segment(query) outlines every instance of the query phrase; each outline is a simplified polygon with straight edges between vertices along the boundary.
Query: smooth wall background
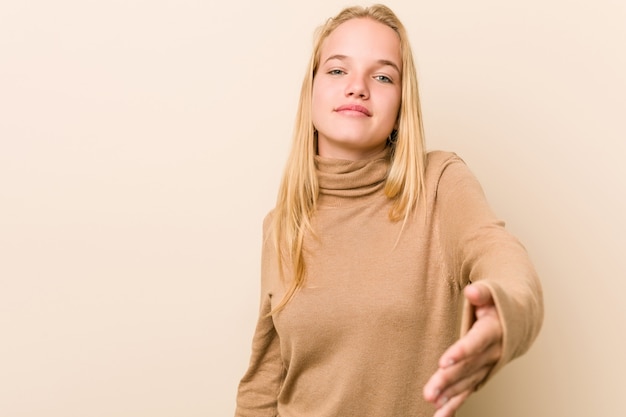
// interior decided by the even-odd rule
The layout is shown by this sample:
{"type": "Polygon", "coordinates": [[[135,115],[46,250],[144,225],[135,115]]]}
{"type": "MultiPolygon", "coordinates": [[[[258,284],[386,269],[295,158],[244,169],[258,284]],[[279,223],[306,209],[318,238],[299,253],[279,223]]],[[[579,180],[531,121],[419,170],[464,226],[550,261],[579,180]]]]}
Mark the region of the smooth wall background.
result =
{"type": "MultiPolygon", "coordinates": [[[[236,386],[247,365],[258,302],[261,221],[272,206],[289,144],[296,102],[315,27],[352,2],[336,1],[108,1],[0,2],[0,415],[9,417],[226,416],[233,414],[236,386]]],[[[626,415],[623,396],[626,270],[625,181],[626,5],[622,0],[432,1],[388,1],[408,27],[419,69],[428,148],[453,150],[460,154],[479,177],[494,208],[526,245],[543,279],[547,315],[542,333],[530,352],[507,367],[461,411],[460,416],[511,417],[626,415]]]]}

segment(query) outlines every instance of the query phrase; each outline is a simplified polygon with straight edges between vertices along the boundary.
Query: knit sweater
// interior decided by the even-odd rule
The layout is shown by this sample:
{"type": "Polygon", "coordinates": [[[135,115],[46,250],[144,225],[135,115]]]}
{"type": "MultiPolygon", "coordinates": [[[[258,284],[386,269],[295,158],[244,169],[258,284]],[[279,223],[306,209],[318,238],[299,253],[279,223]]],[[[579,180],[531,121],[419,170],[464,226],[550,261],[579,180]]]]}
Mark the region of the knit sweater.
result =
{"type": "Polygon", "coordinates": [[[427,157],[424,198],[406,224],[389,220],[391,204],[383,189],[389,165],[389,154],[385,151],[373,159],[362,161],[335,160],[317,157],[316,164],[320,188],[317,208],[312,219],[313,234],[306,235],[304,245],[305,283],[285,309],[271,318],[266,314],[280,302],[288,287],[278,272],[276,253],[270,234],[271,212],[264,222],[264,242],[262,256],[260,314],[253,340],[250,364],[238,387],[236,417],[424,417],[433,415],[434,407],[422,399],[422,390],[427,380],[436,371],[441,354],[468,329],[474,319],[471,308],[464,304],[463,289],[468,283],[480,281],[491,290],[504,330],[503,355],[490,374],[527,350],[539,331],[543,315],[541,286],[526,251],[490,210],[480,185],[461,159],[452,153],[430,152],[427,157]]]}

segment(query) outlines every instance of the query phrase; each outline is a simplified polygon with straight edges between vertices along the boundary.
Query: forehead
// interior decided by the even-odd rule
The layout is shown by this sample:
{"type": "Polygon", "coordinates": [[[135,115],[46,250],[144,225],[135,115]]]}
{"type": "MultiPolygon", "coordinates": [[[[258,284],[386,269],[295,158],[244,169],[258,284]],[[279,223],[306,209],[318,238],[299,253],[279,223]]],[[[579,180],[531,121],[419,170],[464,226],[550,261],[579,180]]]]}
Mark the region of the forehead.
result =
{"type": "Polygon", "coordinates": [[[331,32],[321,45],[320,58],[322,62],[328,57],[334,55],[344,55],[351,58],[359,58],[377,60],[383,59],[395,62],[400,68],[401,60],[401,51],[399,35],[393,29],[386,25],[369,18],[356,18],[347,21],[339,25],[336,29],[331,32]]]}

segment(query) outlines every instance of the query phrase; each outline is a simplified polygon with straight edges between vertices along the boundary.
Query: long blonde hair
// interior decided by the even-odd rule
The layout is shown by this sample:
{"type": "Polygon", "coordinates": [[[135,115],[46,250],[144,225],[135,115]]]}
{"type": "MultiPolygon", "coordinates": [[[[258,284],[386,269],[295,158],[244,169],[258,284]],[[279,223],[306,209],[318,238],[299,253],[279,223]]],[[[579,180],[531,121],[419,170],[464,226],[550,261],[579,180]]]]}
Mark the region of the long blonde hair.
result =
{"type": "Polygon", "coordinates": [[[311,218],[315,210],[319,189],[314,160],[317,147],[311,112],[313,82],[318,68],[323,41],[342,23],[355,18],[368,18],[384,24],[393,29],[399,35],[402,61],[401,101],[397,126],[397,140],[392,145],[391,162],[384,190],[387,197],[394,200],[389,216],[392,221],[406,220],[417,204],[424,188],[425,150],[416,71],[406,30],[395,14],[386,6],[378,4],[368,7],[355,6],[344,9],[335,17],[330,19],[316,31],[312,55],[302,85],[293,136],[292,146],[283,175],[273,215],[271,230],[276,248],[280,273],[284,276],[284,266],[289,263],[293,278],[284,297],[270,315],[281,311],[303,285],[306,271],[303,256],[303,245],[305,233],[312,232],[311,218]]]}

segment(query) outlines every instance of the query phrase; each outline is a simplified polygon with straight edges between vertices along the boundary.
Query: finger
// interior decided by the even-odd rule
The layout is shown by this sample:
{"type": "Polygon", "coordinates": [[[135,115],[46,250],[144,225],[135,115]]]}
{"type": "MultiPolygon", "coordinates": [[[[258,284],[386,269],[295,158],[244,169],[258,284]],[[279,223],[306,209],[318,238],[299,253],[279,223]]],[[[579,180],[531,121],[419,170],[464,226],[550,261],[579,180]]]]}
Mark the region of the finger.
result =
{"type": "Polygon", "coordinates": [[[435,412],[434,417],[453,417],[454,414],[458,409],[465,401],[471,393],[470,391],[466,391],[450,399],[445,405],[441,407],[435,412]]]}
{"type": "Polygon", "coordinates": [[[453,365],[481,352],[492,344],[501,342],[503,331],[497,314],[483,314],[481,318],[476,321],[467,333],[445,351],[441,357],[439,363],[440,368],[445,368],[453,365]]]}
{"type": "Polygon", "coordinates": [[[466,359],[446,368],[440,368],[433,374],[424,387],[424,398],[428,401],[435,404],[439,404],[443,398],[450,398],[467,389],[475,386],[482,381],[489,371],[501,356],[501,347],[499,343],[494,343],[478,354],[466,359]]]}
{"type": "Polygon", "coordinates": [[[492,367],[492,363],[485,363],[482,367],[475,369],[467,373],[462,373],[458,375],[448,383],[434,402],[433,402],[437,408],[444,406],[448,401],[448,400],[457,396],[466,391],[474,392],[478,386],[487,376],[492,367]]]}
{"type": "Polygon", "coordinates": [[[493,365],[500,358],[502,351],[502,330],[498,322],[490,325],[486,323],[494,319],[485,318],[476,322],[475,326],[464,336],[447,350],[441,358],[439,369],[433,374],[424,387],[424,396],[426,400],[433,402],[450,385],[455,383],[455,376],[462,372],[470,372],[487,364],[493,365]]]}

